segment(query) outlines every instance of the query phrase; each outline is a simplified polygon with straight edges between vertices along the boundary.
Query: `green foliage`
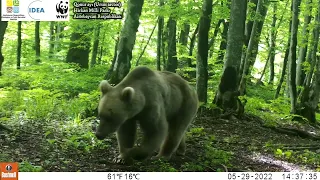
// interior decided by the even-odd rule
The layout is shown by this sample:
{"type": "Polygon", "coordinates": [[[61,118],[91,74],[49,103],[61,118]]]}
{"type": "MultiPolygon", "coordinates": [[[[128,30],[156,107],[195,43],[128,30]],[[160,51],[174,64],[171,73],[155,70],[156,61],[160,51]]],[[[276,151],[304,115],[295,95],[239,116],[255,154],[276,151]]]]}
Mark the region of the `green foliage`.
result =
{"type": "Polygon", "coordinates": [[[24,162],[19,163],[19,172],[42,172],[43,170],[44,169],[40,166],[35,166],[31,164],[31,163],[27,161],[22,161],[24,162]]]}

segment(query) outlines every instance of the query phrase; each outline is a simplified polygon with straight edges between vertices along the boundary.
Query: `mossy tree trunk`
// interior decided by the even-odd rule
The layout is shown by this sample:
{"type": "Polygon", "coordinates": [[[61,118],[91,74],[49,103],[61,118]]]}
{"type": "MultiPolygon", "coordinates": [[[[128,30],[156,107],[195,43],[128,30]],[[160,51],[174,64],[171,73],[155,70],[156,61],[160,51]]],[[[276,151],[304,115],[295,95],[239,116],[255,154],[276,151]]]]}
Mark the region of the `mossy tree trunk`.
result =
{"type": "Polygon", "coordinates": [[[289,89],[291,105],[291,113],[296,114],[297,96],[296,77],[296,57],[297,41],[297,37],[299,22],[299,8],[301,1],[302,0],[293,0],[292,3],[292,10],[293,8],[292,14],[292,18],[291,31],[290,36],[291,34],[290,41],[290,46],[289,51],[288,62],[288,77],[289,89]]]}
{"type": "Polygon", "coordinates": [[[92,28],[88,27],[84,28],[80,28],[80,26],[81,25],[77,25],[77,27],[75,27],[75,31],[71,33],[69,48],[67,53],[66,62],[69,63],[73,63],[77,64],[81,68],[87,69],[89,66],[89,56],[91,44],[90,31],[91,33],[92,28]],[[83,32],[78,32],[79,28],[83,32]]]}
{"type": "Polygon", "coordinates": [[[305,62],[308,48],[309,26],[311,20],[312,0],[307,0],[306,3],[306,9],[304,12],[304,22],[302,32],[302,37],[301,35],[302,40],[301,45],[299,49],[298,61],[297,64],[296,81],[296,85],[298,86],[302,86],[305,79],[306,74],[306,70],[303,69],[303,63],[305,62]]]}
{"type": "Polygon", "coordinates": [[[202,14],[200,18],[199,28],[198,47],[197,59],[196,70],[196,85],[198,97],[200,102],[207,103],[207,98],[208,76],[208,49],[209,51],[208,44],[208,39],[212,13],[212,0],[205,0],[203,3],[202,10],[202,14]]]}
{"type": "Polygon", "coordinates": [[[269,55],[270,53],[269,60],[269,79],[268,83],[273,85],[275,73],[274,70],[275,52],[276,46],[276,23],[277,19],[276,15],[277,7],[277,2],[274,2],[273,5],[273,11],[272,22],[270,32],[270,42],[269,55]]]}
{"type": "Polygon", "coordinates": [[[227,45],[225,59],[224,68],[225,70],[222,75],[217,93],[214,99],[214,102],[218,107],[223,108],[222,104],[225,100],[225,98],[230,98],[223,95],[227,92],[233,92],[237,90],[238,84],[239,69],[242,50],[244,42],[244,35],[246,15],[247,1],[232,0],[231,5],[230,22],[228,32],[227,45]]]}
{"type": "Polygon", "coordinates": [[[320,89],[320,60],[319,55],[317,58],[317,54],[319,43],[318,38],[319,40],[320,20],[320,1],[318,1],[318,11],[317,15],[315,19],[315,26],[313,30],[313,35],[312,48],[311,46],[312,52],[311,56],[312,62],[316,63],[315,64],[315,70],[313,74],[313,80],[309,87],[309,85],[304,87],[300,104],[299,114],[308,119],[311,123],[315,123],[316,121],[316,112],[319,101],[320,89]]]}
{"type": "MultiPolygon", "coordinates": [[[[177,13],[171,13],[171,14],[167,23],[168,35],[167,39],[168,49],[168,55],[167,59],[166,68],[167,71],[176,72],[176,70],[178,66],[177,52],[176,43],[176,34],[177,24],[176,17],[173,15],[177,13]]],[[[172,6],[171,10],[173,11],[177,8],[179,0],[175,0],[172,4],[172,6]]]]}
{"type": "Polygon", "coordinates": [[[124,25],[120,33],[119,43],[117,47],[117,52],[115,55],[116,57],[114,65],[111,75],[106,77],[108,78],[111,84],[118,84],[129,72],[131,67],[132,51],[135,43],[136,37],[136,32],[138,31],[139,23],[139,19],[141,14],[144,1],[145,0],[129,0],[128,3],[127,7],[126,18],[124,22],[124,25]]]}

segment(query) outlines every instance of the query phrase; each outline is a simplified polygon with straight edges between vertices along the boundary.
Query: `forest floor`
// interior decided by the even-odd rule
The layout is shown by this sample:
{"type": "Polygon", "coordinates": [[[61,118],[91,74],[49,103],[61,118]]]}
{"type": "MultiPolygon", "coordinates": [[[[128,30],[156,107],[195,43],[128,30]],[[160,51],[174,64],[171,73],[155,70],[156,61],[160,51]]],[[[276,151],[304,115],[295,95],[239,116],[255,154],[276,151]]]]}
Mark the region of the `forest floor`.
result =
{"type": "MultiPolygon", "coordinates": [[[[64,124],[58,124],[52,120],[52,122],[40,123],[36,121],[29,121],[16,129],[21,129],[14,134],[4,134],[0,140],[1,147],[0,152],[0,161],[6,159],[19,162],[25,165],[21,171],[105,171],[113,172],[118,171],[214,171],[257,171],[261,172],[272,171],[316,171],[319,167],[320,162],[317,153],[310,149],[318,149],[319,140],[304,139],[298,136],[285,134],[277,132],[272,129],[261,125],[259,118],[252,115],[246,115],[240,120],[228,120],[213,117],[210,113],[206,112],[205,114],[199,115],[188,132],[187,151],[185,157],[174,156],[169,162],[157,161],[152,161],[138,162],[132,165],[115,164],[111,161],[117,154],[117,144],[115,136],[103,141],[103,145],[98,145],[92,134],[78,134],[77,130],[73,131],[68,130],[64,124]],[[316,146],[317,148],[310,148],[316,146]]],[[[84,130],[79,127],[79,132],[84,130]]],[[[84,121],[83,124],[91,124],[84,121]]],[[[78,129],[75,126],[71,129],[78,129]]],[[[90,129],[88,125],[86,130],[90,129]]]]}

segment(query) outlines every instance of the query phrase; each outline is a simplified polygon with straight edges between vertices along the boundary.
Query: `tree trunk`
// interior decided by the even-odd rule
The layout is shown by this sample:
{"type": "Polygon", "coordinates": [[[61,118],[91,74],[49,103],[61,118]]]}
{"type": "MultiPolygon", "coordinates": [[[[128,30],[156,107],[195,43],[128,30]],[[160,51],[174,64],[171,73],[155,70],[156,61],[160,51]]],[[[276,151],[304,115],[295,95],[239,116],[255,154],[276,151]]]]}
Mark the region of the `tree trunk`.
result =
{"type": "Polygon", "coordinates": [[[297,93],[296,80],[296,58],[297,40],[297,36],[299,19],[299,8],[301,1],[302,0],[293,0],[292,3],[293,10],[292,13],[292,19],[290,44],[288,60],[289,60],[289,64],[288,69],[289,67],[288,75],[289,85],[289,89],[291,104],[291,113],[296,114],[297,93]]]}
{"type": "Polygon", "coordinates": [[[315,31],[317,31],[317,26],[313,29],[312,34],[312,36],[311,43],[309,44],[313,45],[309,48],[307,57],[307,61],[310,65],[310,68],[305,79],[305,81],[304,86],[306,87],[307,86],[311,86],[311,82],[314,71],[315,65],[316,67],[316,62],[314,58],[312,57],[315,50],[313,49],[315,45],[316,42],[317,44],[318,39],[316,39],[317,33],[319,33],[315,31]]]}
{"type": "Polygon", "coordinates": [[[97,60],[97,64],[100,65],[101,65],[103,54],[104,50],[104,46],[103,46],[105,39],[105,31],[104,33],[103,31],[101,40],[100,44],[102,44],[99,49],[98,57],[97,60]]]}
{"type": "Polygon", "coordinates": [[[117,53],[115,54],[116,58],[115,63],[110,77],[110,83],[113,84],[117,84],[127,75],[130,70],[131,66],[132,52],[135,42],[136,38],[136,33],[138,30],[139,24],[139,20],[141,13],[144,0],[129,0],[127,3],[127,15],[124,22],[124,25],[121,31],[119,40],[119,44],[117,48],[117,53]]]}
{"type": "Polygon", "coordinates": [[[210,39],[208,48],[209,50],[209,57],[212,57],[214,51],[214,47],[215,41],[219,31],[221,23],[225,20],[224,19],[220,19],[217,23],[214,29],[214,32],[212,38],[210,39]],[[212,46],[212,50],[211,48],[212,46]]]}
{"type": "Polygon", "coordinates": [[[148,46],[154,32],[158,23],[157,21],[156,24],[155,23],[153,30],[152,28],[152,32],[151,32],[147,41],[142,51],[137,59],[136,64],[136,66],[138,66],[143,55],[147,47],[148,46]]]}
{"type": "Polygon", "coordinates": [[[119,36],[121,35],[118,35],[118,37],[115,42],[114,53],[114,57],[113,57],[111,65],[105,77],[105,79],[109,79],[111,76],[115,65],[116,59],[117,56],[116,56],[119,43],[119,36]]]}
{"type": "MultiPolygon", "coordinates": [[[[190,41],[189,54],[187,55],[191,57],[193,55],[193,51],[195,44],[196,39],[199,29],[199,23],[198,23],[196,28],[193,33],[190,41]]],[[[188,67],[195,67],[192,63],[192,59],[190,58],[188,58],[188,67]]]]}
{"type": "Polygon", "coordinates": [[[207,103],[207,97],[208,75],[208,36],[210,27],[212,12],[212,0],[205,0],[203,3],[202,10],[202,14],[200,18],[198,38],[198,48],[197,59],[196,70],[197,68],[196,75],[196,85],[198,97],[200,102],[207,103]]]}
{"type": "Polygon", "coordinates": [[[90,35],[87,34],[92,31],[92,28],[86,28],[81,30],[84,32],[75,32],[76,31],[78,30],[79,31],[80,27],[76,27],[74,33],[73,31],[70,38],[70,40],[69,49],[68,49],[66,61],[68,63],[74,63],[78,64],[80,68],[82,68],[87,69],[89,66],[89,57],[91,42],[90,44],[91,40],[90,35]]]}
{"type": "Polygon", "coordinates": [[[62,44],[64,36],[63,33],[65,25],[64,22],[56,22],[55,25],[55,42],[54,46],[55,52],[60,52],[62,48],[61,44],[62,44]]]}
{"type": "Polygon", "coordinates": [[[97,61],[97,56],[99,45],[100,33],[101,25],[99,24],[95,27],[94,36],[94,41],[92,51],[92,55],[90,65],[92,67],[94,67],[97,61]]]}
{"type": "MultiPolygon", "coordinates": [[[[4,58],[2,52],[2,47],[5,33],[8,23],[7,21],[1,21],[1,18],[0,21],[0,77],[2,74],[2,65],[4,61],[4,58]]],[[[1,13],[1,8],[2,10],[1,4],[0,2],[0,15],[1,13]]]]}
{"type": "Polygon", "coordinates": [[[36,61],[35,59],[36,63],[37,63],[41,62],[40,57],[40,21],[36,21],[35,24],[35,45],[36,61]]]}
{"type": "Polygon", "coordinates": [[[253,24],[249,42],[248,47],[246,52],[246,56],[244,62],[243,70],[242,75],[239,88],[241,96],[242,95],[244,95],[246,90],[246,84],[250,70],[251,66],[254,64],[258,51],[258,43],[259,43],[263,25],[265,17],[266,17],[267,9],[269,2],[268,0],[259,0],[258,3],[256,13],[256,17],[255,19],[253,24]],[[257,18],[257,17],[261,17],[262,18],[257,18]]]}
{"type": "MultiPolygon", "coordinates": [[[[181,54],[182,54],[186,55],[188,52],[187,46],[188,44],[188,40],[190,29],[190,24],[188,23],[184,23],[183,29],[181,29],[180,35],[179,42],[181,45],[180,49],[181,49],[180,55],[181,54]]],[[[178,64],[183,64],[183,67],[185,67],[188,62],[188,58],[183,57],[180,61],[181,63],[178,64]]]]}
{"type": "Polygon", "coordinates": [[[247,1],[231,0],[230,23],[228,33],[226,53],[226,60],[224,64],[224,71],[221,78],[219,85],[218,92],[215,97],[214,102],[217,106],[225,110],[230,107],[234,108],[235,105],[232,97],[227,95],[231,92],[237,91],[240,61],[244,40],[244,31],[245,27],[246,13],[247,1]]]}
{"type": "MultiPolygon", "coordinates": [[[[176,58],[177,53],[176,48],[176,26],[177,24],[176,19],[174,19],[173,15],[170,15],[167,25],[168,31],[168,36],[167,40],[168,46],[168,57],[167,61],[166,68],[167,71],[176,72],[177,67],[178,63],[177,56],[176,58]]],[[[176,10],[175,9],[178,5],[179,0],[175,0],[175,1],[172,5],[172,10],[176,10]]]]}
{"type": "Polygon", "coordinates": [[[49,59],[53,58],[54,56],[54,29],[55,23],[56,22],[52,21],[50,23],[50,33],[49,48],[49,59]]]}
{"type": "Polygon", "coordinates": [[[299,109],[299,114],[306,118],[312,123],[316,123],[316,112],[319,101],[320,87],[320,60],[319,55],[317,59],[317,54],[319,43],[318,38],[319,40],[320,20],[320,3],[318,0],[318,12],[315,19],[315,26],[313,30],[313,40],[311,44],[312,46],[311,61],[315,63],[316,69],[314,72],[314,77],[313,81],[311,85],[306,85],[303,90],[302,92],[301,103],[300,102],[301,109],[299,109]]]}
{"type": "Polygon", "coordinates": [[[18,21],[18,25],[17,36],[17,69],[18,69],[22,68],[20,67],[21,61],[21,50],[22,44],[21,33],[21,29],[22,21],[18,21]]]}
{"type": "Polygon", "coordinates": [[[275,51],[276,44],[276,23],[277,19],[276,16],[277,6],[277,2],[274,2],[273,5],[273,15],[271,27],[270,34],[270,47],[269,52],[270,50],[269,64],[270,62],[269,66],[270,70],[269,68],[270,73],[269,78],[269,84],[273,84],[274,80],[275,73],[274,70],[275,51]]]}
{"type": "MultiPolygon", "coordinates": [[[[158,19],[158,24],[157,41],[157,70],[161,71],[161,55],[163,56],[163,54],[161,54],[161,50],[162,46],[163,37],[162,37],[164,25],[164,18],[163,16],[159,16],[158,19]]],[[[161,9],[162,6],[163,7],[164,4],[163,0],[160,0],[159,4],[161,9]]]]}
{"type": "MultiPolygon", "coordinates": [[[[275,93],[275,99],[277,99],[280,93],[281,88],[284,81],[285,76],[287,68],[288,58],[289,54],[290,42],[291,36],[290,36],[292,25],[292,20],[290,20],[288,33],[289,34],[288,37],[286,49],[285,53],[285,57],[284,57],[282,70],[278,85],[275,93]]],[[[292,3],[291,5],[291,12],[292,10],[292,3]]]]}
{"type": "MultiPolygon", "coordinates": [[[[248,18],[254,15],[251,14],[255,14],[255,13],[257,9],[258,0],[249,0],[250,4],[253,4],[253,6],[249,6],[247,10],[247,14],[248,22],[246,23],[245,30],[245,34],[244,39],[245,37],[244,44],[245,48],[248,48],[249,40],[250,40],[250,36],[252,31],[253,23],[254,23],[253,18],[248,18]]],[[[243,71],[244,66],[245,62],[246,55],[246,51],[245,50],[242,52],[240,68],[239,72],[242,73],[243,71]]]]}
{"type": "Polygon", "coordinates": [[[223,31],[221,35],[221,41],[220,43],[218,57],[216,63],[223,63],[224,59],[225,52],[227,47],[227,38],[228,34],[229,22],[225,21],[223,21],[223,31]]]}
{"type": "Polygon", "coordinates": [[[302,68],[306,58],[308,46],[309,29],[308,27],[311,20],[312,1],[313,0],[307,0],[306,3],[306,10],[304,11],[305,15],[304,18],[304,22],[302,32],[302,40],[301,45],[299,49],[299,55],[297,64],[296,81],[296,85],[298,86],[302,86],[306,75],[306,71],[302,68]]]}

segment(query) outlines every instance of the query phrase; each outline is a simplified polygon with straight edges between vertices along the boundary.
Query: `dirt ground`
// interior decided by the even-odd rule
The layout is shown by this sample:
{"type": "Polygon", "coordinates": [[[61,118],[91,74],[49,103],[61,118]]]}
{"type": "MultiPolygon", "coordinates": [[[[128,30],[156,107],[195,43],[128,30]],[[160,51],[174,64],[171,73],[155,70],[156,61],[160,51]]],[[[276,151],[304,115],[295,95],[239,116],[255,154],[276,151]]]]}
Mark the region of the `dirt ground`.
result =
{"type": "MultiPolygon", "coordinates": [[[[269,150],[264,146],[270,142],[273,144],[293,144],[291,145],[315,144],[319,141],[306,139],[296,136],[288,135],[276,132],[271,129],[264,127],[252,117],[248,116],[240,120],[229,120],[214,118],[209,114],[197,117],[191,128],[202,127],[205,134],[187,139],[187,151],[184,157],[175,156],[166,164],[178,171],[189,171],[182,168],[183,165],[187,163],[202,167],[202,171],[215,171],[219,170],[226,171],[256,171],[254,172],[306,170],[314,171],[317,167],[311,165],[291,163],[275,159],[273,150],[269,150]],[[199,159],[204,155],[204,145],[208,136],[214,136],[211,142],[211,146],[218,150],[222,150],[233,153],[232,158],[227,162],[209,166],[199,159]]],[[[44,145],[46,141],[45,137],[41,134],[45,133],[44,128],[39,125],[37,126],[23,127],[25,132],[21,132],[15,135],[7,134],[0,139],[1,146],[0,153],[18,162],[27,161],[36,166],[41,166],[44,171],[56,172],[59,171],[84,171],[88,172],[103,171],[111,172],[120,171],[132,172],[149,171],[167,171],[158,162],[146,161],[130,165],[115,164],[111,161],[117,154],[117,144],[114,136],[110,139],[106,141],[111,145],[107,148],[99,148],[93,149],[89,152],[81,150],[67,149],[62,150],[62,139],[58,139],[55,143],[55,148],[51,148],[44,145]],[[31,136],[30,132],[34,133],[31,136]],[[32,127],[34,129],[27,129],[32,127]]],[[[56,136],[59,138],[63,136],[56,136]]]]}

